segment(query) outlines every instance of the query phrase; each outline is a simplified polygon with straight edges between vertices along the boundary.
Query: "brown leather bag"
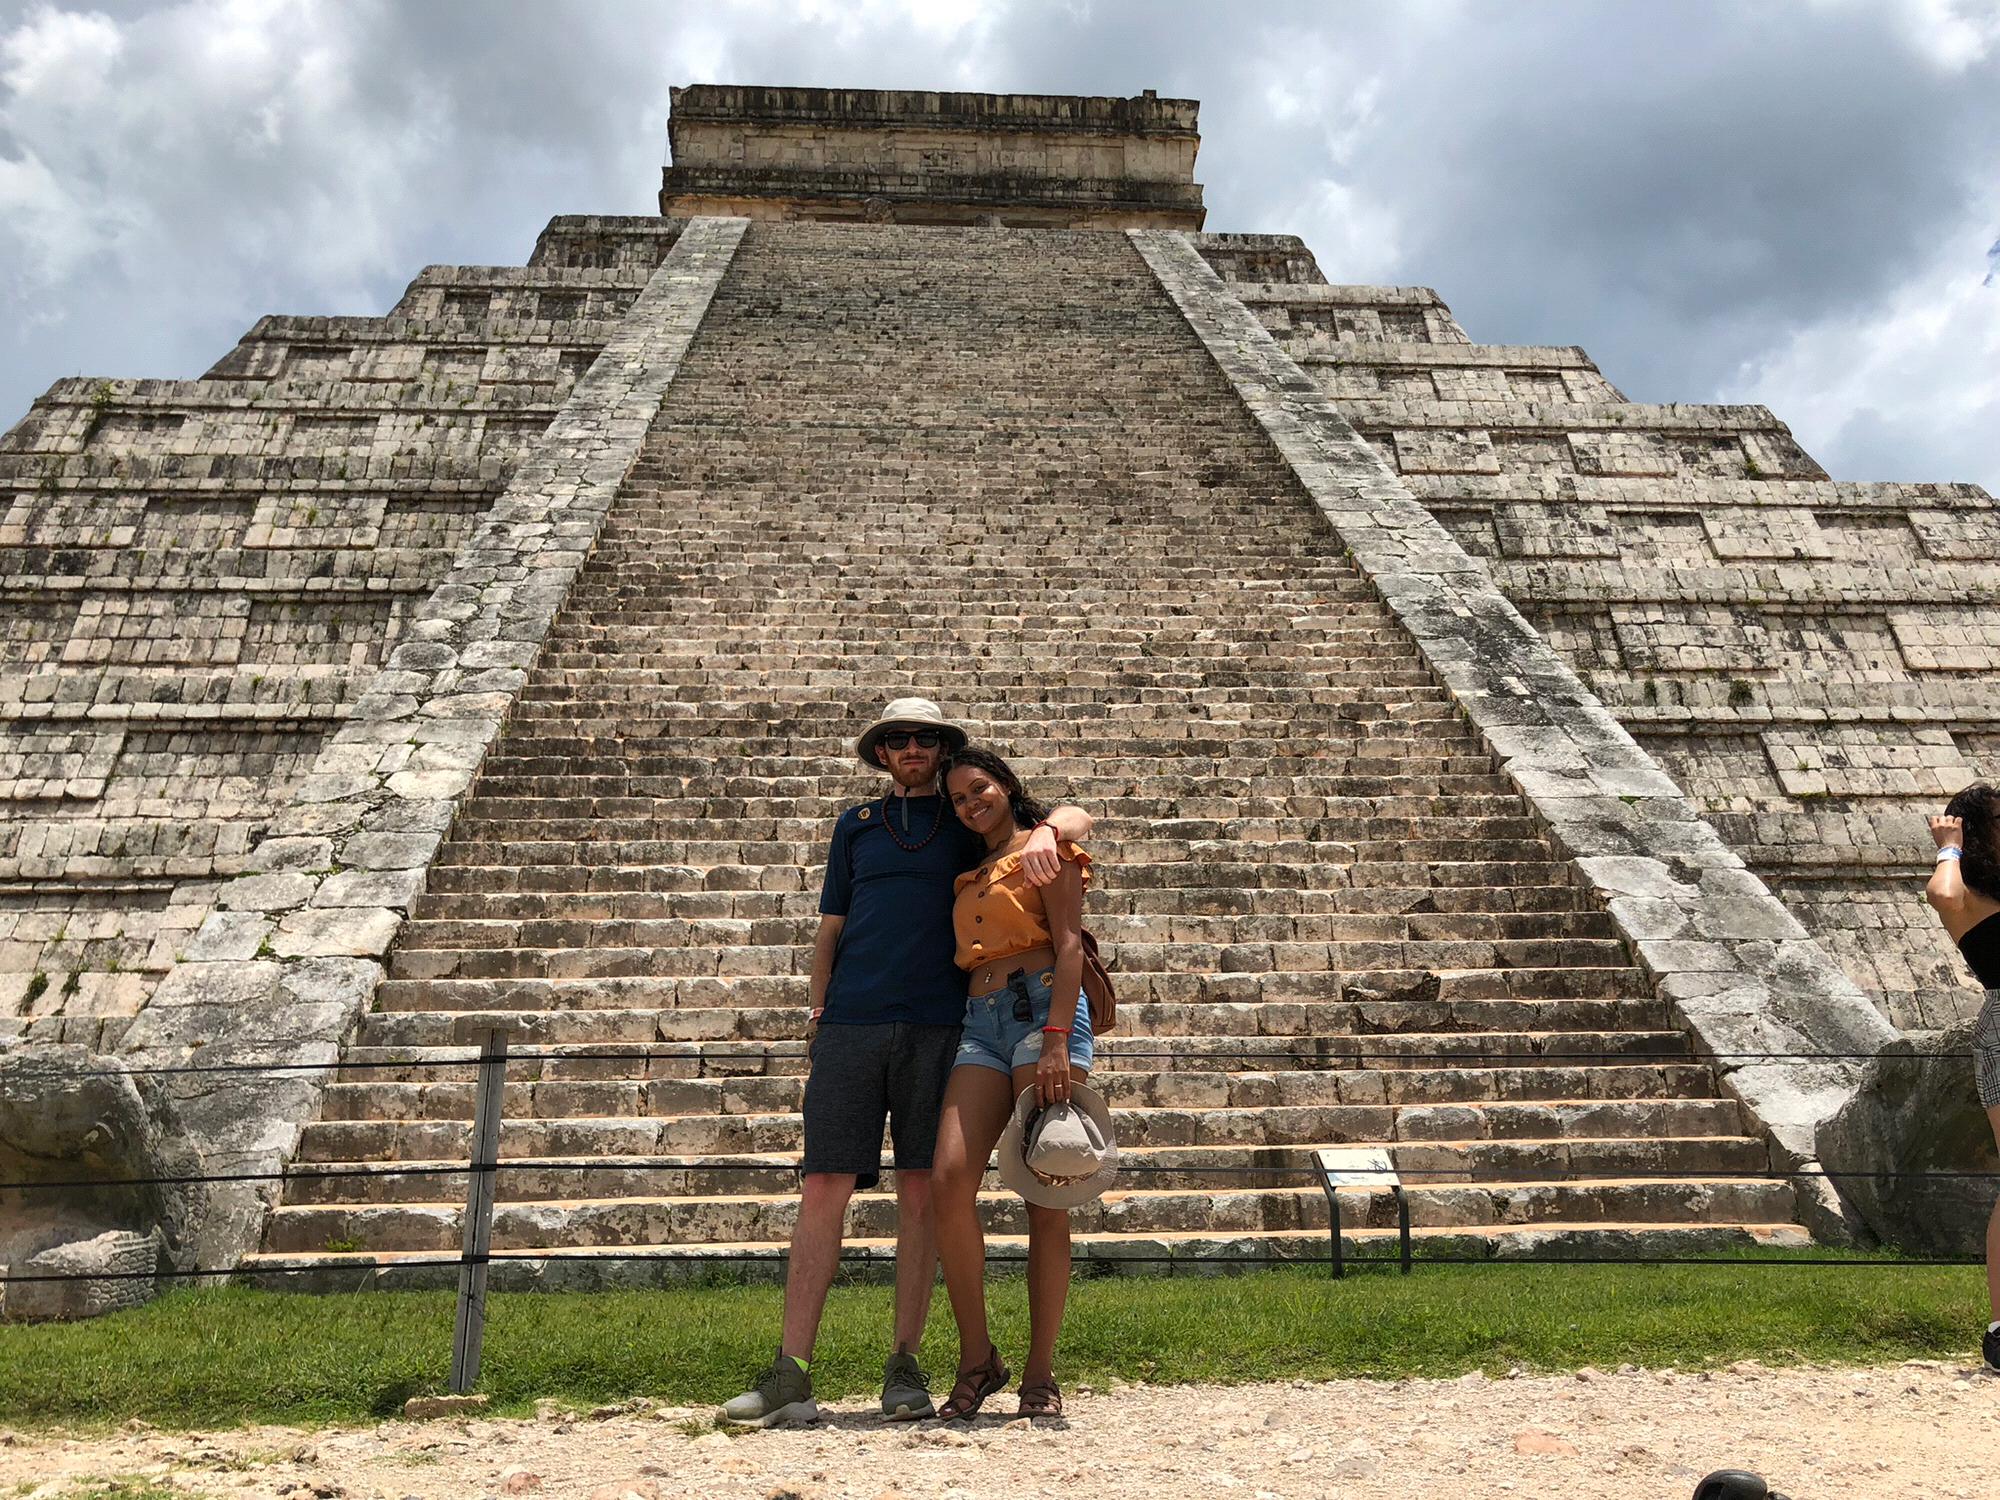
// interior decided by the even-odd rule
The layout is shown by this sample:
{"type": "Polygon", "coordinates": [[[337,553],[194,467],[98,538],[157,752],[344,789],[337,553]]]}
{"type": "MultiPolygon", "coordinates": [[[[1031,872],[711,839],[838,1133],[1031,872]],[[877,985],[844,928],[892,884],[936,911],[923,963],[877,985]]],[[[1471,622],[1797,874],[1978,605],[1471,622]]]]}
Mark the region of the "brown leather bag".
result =
{"type": "Polygon", "coordinates": [[[1108,968],[1102,956],[1095,936],[1087,928],[1080,931],[1084,960],[1082,985],[1088,1004],[1093,1036],[1110,1032],[1115,1024],[1115,994],[1108,968]]]}

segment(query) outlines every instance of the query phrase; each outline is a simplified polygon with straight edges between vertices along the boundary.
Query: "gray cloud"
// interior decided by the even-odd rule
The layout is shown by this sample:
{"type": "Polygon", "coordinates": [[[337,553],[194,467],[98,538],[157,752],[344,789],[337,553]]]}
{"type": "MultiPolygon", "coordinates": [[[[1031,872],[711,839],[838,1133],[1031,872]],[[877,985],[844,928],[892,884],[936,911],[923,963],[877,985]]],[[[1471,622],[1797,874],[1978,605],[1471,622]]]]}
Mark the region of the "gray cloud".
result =
{"type": "Polygon", "coordinates": [[[518,261],[553,212],[648,212],[662,155],[668,84],[707,80],[1128,94],[1144,87],[1202,98],[1210,227],[1301,233],[1334,279],[1417,281],[1437,287],[1482,341],[1580,343],[1637,400],[1769,400],[1838,475],[1976,479],[2000,488],[2000,403],[1991,352],[2000,342],[2000,286],[1980,286],[2000,221],[2000,29],[1990,9],[1926,0],[1906,4],[1412,5],[1013,4],[958,23],[867,0],[813,6],[344,0],[175,0],[175,4],[0,4],[0,409],[8,420],[63,373],[190,375],[207,366],[261,312],[379,312],[426,261],[518,261]],[[1951,306],[1953,327],[1929,327],[1925,304],[1951,306]]]}

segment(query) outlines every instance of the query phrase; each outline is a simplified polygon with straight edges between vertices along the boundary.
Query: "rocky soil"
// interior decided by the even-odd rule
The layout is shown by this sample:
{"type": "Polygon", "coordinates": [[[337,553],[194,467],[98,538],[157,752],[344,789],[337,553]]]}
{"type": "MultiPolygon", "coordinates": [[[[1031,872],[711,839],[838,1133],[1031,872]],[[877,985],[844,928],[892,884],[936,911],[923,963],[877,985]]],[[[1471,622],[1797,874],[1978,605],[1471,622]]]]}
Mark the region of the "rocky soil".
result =
{"type": "Polygon", "coordinates": [[[1260,1500],[1589,1495],[1618,1500],[1685,1500],[1702,1474],[1723,1465],[1756,1469],[1797,1500],[1985,1500],[2000,1495],[2000,1452],[1988,1439],[2000,1420],[2000,1382],[1972,1366],[1923,1362],[1868,1369],[1769,1370],[1750,1361],[1712,1375],[1626,1370],[1556,1376],[1074,1391],[1065,1422],[1032,1424],[1010,1418],[1012,1396],[971,1428],[885,1423],[858,1401],[831,1410],[817,1428],[761,1433],[715,1432],[703,1412],[631,1404],[580,1415],[546,1409],[536,1420],[460,1418],[316,1432],[264,1427],[194,1435],[131,1426],[110,1435],[0,1434],[0,1493],[59,1500],[113,1476],[145,1476],[185,1494],[315,1500],[421,1500],[521,1496],[654,1500],[693,1495],[765,1500],[960,1500],[1076,1495],[1096,1500],[1260,1500]]]}

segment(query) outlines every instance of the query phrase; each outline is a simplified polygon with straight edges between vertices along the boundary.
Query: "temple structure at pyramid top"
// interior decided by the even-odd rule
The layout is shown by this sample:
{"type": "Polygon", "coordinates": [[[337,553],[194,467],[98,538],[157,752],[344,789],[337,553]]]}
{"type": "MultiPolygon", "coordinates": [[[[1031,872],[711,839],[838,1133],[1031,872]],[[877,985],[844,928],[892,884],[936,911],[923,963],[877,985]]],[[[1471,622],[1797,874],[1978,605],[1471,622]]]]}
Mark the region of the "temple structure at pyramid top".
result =
{"type": "Polygon", "coordinates": [[[660,209],[669,216],[738,215],[753,218],[1022,227],[1201,229],[1205,216],[1201,186],[1194,181],[1199,103],[1189,99],[1163,99],[1150,89],[1133,98],[697,85],[672,89],[668,163],[663,174],[660,209]]]}

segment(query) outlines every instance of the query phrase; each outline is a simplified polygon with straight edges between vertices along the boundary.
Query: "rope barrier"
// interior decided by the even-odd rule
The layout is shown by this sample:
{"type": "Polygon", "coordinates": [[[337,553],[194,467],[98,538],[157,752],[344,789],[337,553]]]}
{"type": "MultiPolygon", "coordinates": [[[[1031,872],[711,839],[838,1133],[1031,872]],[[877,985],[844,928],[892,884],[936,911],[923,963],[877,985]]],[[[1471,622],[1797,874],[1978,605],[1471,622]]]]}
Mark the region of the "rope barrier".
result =
{"type": "MultiPolygon", "coordinates": [[[[300,1164],[268,1171],[0,1182],[0,1193],[98,1192],[106,1189],[405,1178],[465,1179],[461,1254],[328,1262],[113,1272],[28,1272],[0,1274],[0,1284],[296,1279],[347,1269],[380,1278],[425,1271],[456,1271],[458,1279],[451,1390],[469,1391],[477,1381],[490,1268],[512,1264],[778,1265],[789,1261],[789,1246],[724,1251],[703,1249],[492,1251],[490,1245],[499,1175],[527,1171],[663,1172],[684,1174],[791,1173],[794,1161],[608,1161],[569,1157],[499,1159],[508,1064],[698,1062],[706,1060],[700,1044],[600,1044],[509,1053],[507,1030],[489,1026],[474,1049],[461,1042],[443,1056],[357,1061],[194,1062],[62,1071],[63,1078],[314,1073],[326,1075],[453,1068],[469,1072],[474,1093],[467,1162],[300,1164]]],[[[1303,1145],[1259,1148],[1315,1152],[1316,1164],[1123,1161],[1118,1172],[1130,1182],[1178,1176],[1195,1184],[1161,1191],[1202,1191],[1206,1179],[1319,1186],[1327,1201],[1327,1255],[1145,1254],[1106,1256],[1097,1267],[1326,1268],[1339,1279],[1349,1266],[1481,1265],[1808,1266],[1890,1269],[1979,1265],[1978,1259],[1732,1255],[1559,1255],[1502,1257],[1414,1253],[1409,1190],[1425,1186],[1507,1189],[1543,1183],[1665,1180],[1719,1184],[1793,1181],[1800,1178],[1904,1182],[2000,1181],[2000,1173],[1954,1170],[1845,1172],[1824,1168],[1704,1171],[1651,1168],[1534,1171],[1506,1177],[1479,1165],[1398,1168],[1383,1144],[1356,1151],[1303,1145]],[[1397,1256],[1345,1254],[1340,1192],[1345,1187],[1392,1194],[1397,1216],[1397,1256]]],[[[1773,1052],[1663,1055],[1591,1052],[1469,1053],[1462,1051],[1268,1051],[1248,1045],[1222,1051],[1125,1050],[1109,1044],[1099,1076],[1135,1071],[1117,1065],[1166,1058],[1202,1065],[1283,1060],[1304,1071],[1337,1072],[1367,1061],[1491,1068],[1509,1063],[1710,1064],[1723,1062],[1856,1061],[1901,1054],[1773,1052]]],[[[714,1060],[800,1058],[799,1042],[732,1044],[714,1060]]],[[[881,1257],[853,1251],[837,1257],[842,1265],[884,1264],[881,1257]]],[[[248,1051],[291,1051],[291,1043],[269,1041],[238,1045],[248,1051]]],[[[1961,1061],[1970,1054],[1932,1054],[1936,1061],[1961,1061]]],[[[1416,1151],[1445,1142],[1396,1142],[1416,1151]]],[[[1583,1136],[1563,1144],[1603,1144],[1583,1136]]],[[[722,1080],[761,1075],[718,1074],[722,1080]]],[[[1474,1144],[1506,1148],[1505,1140],[1474,1144]]]]}
{"type": "MultiPolygon", "coordinates": [[[[480,1168],[468,1163],[287,1168],[272,1171],[89,1179],[0,1181],[0,1194],[275,1181],[299,1182],[406,1177],[449,1177],[480,1171],[676,1172],[705,1174],[733,1172],[797,1172],[796,1162],[706,1162],[612,1161],[573,1157],[505,1159],[480,1168]]],[[[1823,1168],[1715,1169],[1553,1169],[1519,1177],[1492,1176],[1490,1169],[1473,1166],[1428,1168],[1356,1165],[1342,1170],[1397,1178],[1406,1182],[1439,1182],[1502,1186],[1547,1182],[1639,1180],[1726,1182],[1788,1181],[1799,1178],[1886,1181],[1913,1180],[1962,1180],[2000,1182],[2000,1172],[1943,1170],[1917,1171],[1835,1171],[1823,1168]]],[[[1316,1183],[1320,1170],[1310,1165],[1161,1164],[1120,1161],[1119,1174],[1203,1177],[1282,1177],[1316,1183]]],[[[894,1172],[886,1162],[880,1170],[894,1172]]]]}

